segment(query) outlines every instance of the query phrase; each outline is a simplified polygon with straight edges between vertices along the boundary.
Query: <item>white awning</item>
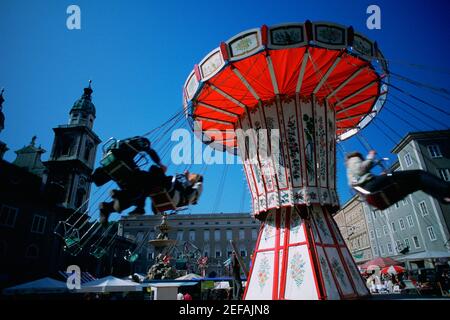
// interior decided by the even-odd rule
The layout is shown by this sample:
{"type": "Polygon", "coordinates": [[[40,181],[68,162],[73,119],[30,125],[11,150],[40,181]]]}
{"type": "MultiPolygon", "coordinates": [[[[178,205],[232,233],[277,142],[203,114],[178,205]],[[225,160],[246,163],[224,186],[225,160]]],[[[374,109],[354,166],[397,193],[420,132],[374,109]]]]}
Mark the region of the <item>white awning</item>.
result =
{"type": "Polygon", "coordinates": [[[424,251],[417,253],[408,255],[401,257],[397,257],[396,259],[400,261],[411,261],[418,260],[431,259],[446,258],[450,258],[450,252],[446,251],[424,251]]]}
{"type": "Polygon", "coordinates": [[[199,282],[190,281],[188,282],[158,282],[148,283],[144,283],[143,286],[156,287],[158,288],[163,287],[172,287],[191,286],[195,285],[199,282]]]}
{"type": "Polygon", "coordinates": [[[138,291],[142,291],[142,285],[138,283],[132,281],[119,279],[113,276],[109,276],[99,279],[83,284],[82,283],[81,289],[75,291],[78,292],[121,292],[138,291]]]}
{"type": "Polygon", "coordinates": [[[67,286],[65,282],[59,281],[48,277],[44,278],[22,284],[12,287],[8,288],[3,291],[4,294],[33,294],[52,293],[56,293],[67,292],[68,290],[67,286]]]}

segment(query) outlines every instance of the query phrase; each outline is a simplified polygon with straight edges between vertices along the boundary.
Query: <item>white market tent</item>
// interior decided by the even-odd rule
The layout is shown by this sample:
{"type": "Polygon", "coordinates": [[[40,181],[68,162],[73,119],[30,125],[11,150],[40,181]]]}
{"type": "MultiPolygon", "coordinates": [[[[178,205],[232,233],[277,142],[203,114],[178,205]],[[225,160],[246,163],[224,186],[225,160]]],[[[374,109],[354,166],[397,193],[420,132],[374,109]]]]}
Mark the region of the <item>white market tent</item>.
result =
{"type": "Polygon", "coordinates": [[[82,285],[81,289],[75,291],[81,293],[91,292],[92,293],[120,292],[141,291],[143,287],[141,284],[132,281],[119,279],[113,276],[109,276],[102,278],[89,282],[82,285]]]}
{"type": "Polygon", "coordinates": [[[221,282],[216,282],[214,286],[214,289],[230,289],[230,286],[228,281],[219,281],[221,282]]]}
{"type": "Polygon", "coordinates": [[[183,276],[177,278],[174,280],[193,280],[202,279],[202,276],[199,275],[194,273],[191,273],[187,274],[183,276]]]}
{"type": "Polygon", "coordinates": [[[414,261],[428,259],[429,259],[450,258],[450,252],[440,251],[425,251],[421,252],[405,256],[405,257],[398,258],[398,260],[403,261],[414,261]]]}
{"type": "Polygon", "coordinates": [[[61,293],[69,291],[65,282],[59,281],[49,277],[44,278],[40,279],[4,289],[3,293],[7,295],[16,294],[38,294],[61,293]]]}

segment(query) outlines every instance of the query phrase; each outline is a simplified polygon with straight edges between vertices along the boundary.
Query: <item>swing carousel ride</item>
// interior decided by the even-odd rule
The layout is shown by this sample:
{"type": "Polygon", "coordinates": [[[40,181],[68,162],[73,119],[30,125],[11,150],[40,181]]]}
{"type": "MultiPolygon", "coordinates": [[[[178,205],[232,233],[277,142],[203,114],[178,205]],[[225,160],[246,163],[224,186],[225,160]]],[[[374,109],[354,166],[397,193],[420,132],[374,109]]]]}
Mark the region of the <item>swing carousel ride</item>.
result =
{"type": "MultiPolygon", "coordinates": [[[[351,299],[363,297],[370,294],[332,216],[339,206],[336,177],[337,151],[343,151],[343,141],[355,136],[366,149],[375,149],[362,137],[361,129],[375,127],[392,143],[397,144],[381,127],[387,128],[401,139],[399,133],[378,116],[381,110],[397,115],[398,119],[417,131],[423,131],[422,126],[436,130],[435,125],[450,129],[441,115],[450,116],[448,111],[390,82],[393,78],[450,100],[450,94],[447,90],[419,82],[389,71],[387,62],[377,44],[352,28],[334,23],[305,21],[252,29],[239,33],[210,52],[190,73],[183,87],[183,108],[158,127],[142,135],[149,138],[162,159],[168,159],[173,144],[169,133],[175,128],[187,127],[209,147],[240,156],[251,198],[252,215],[262,222],[243,299],[351,299]],[[398,111],[418,120],[417,125],[398,115],[398,111]],[[385,107],[389,87],[389,105],[397,108],[395,113],[385,107]],[[426,111],[409,102],[417,102],[428,107],[426,111]],[[260,139],[264,132],[268,135],[265,143],[260,139]]],[[[104,229],[98,222],[98,210],[94,207],[112,186],[111,182],[93,192],[89,206],[87,201],[65,220],[60,222],[55,231],[63,239],[66,251],[75,256],[85,251],[99,259],[105,255],[117,239],[121,229],[118,222],[112,222],[104,229]]],[[[199,249],[193,245],[179,244],[169,238],[165,212],[158,237],[150,239],[151,229],[123,257],[132,264],[148,244],[155,247],[165,267],[169,267],[174,256],[180,257],[204,273],[206,264],[199,249]]],[[[218,208],[227,171],[225,165],[213,210],[218,208]]],[[[142,168],[150,162],[141,154],[136,161],[142,168]]],[[[202,175],[206,174],[207,164],[198,171],[202,175]]],[[[191,164],[185,166],[184,170],[191,170],[191,164]]]]}
{"type": "Polygon", "coordinates": [[[346,299],[367,296],[368,291],[353,259],[331,215],[339,206],[336,188],[336,139],[344,141],[369,124],[380,111],[385,101],[388,71],[384,58],[377,44],[351,28],[332,23],[308,21],[304,23],[278,25],[247,30],[222,43],[202,60],[189,75],[184,88],[184,108],[191,120],[201,122],[201,126],[193,125],[193,129],[207,141],[213,141],[209,146],[240,154],[251,194],[254,216],[262,221],[263,225],[257,240],[252,266],[244,295],[244,299],[346,299]],[[252,153],[247,152],[249,144],[257,145],[260,129],[279,132],[278,145],[268,144],[252,153]],[[245,138],[239,138],[237,128],[247,133],[245,138]]]}

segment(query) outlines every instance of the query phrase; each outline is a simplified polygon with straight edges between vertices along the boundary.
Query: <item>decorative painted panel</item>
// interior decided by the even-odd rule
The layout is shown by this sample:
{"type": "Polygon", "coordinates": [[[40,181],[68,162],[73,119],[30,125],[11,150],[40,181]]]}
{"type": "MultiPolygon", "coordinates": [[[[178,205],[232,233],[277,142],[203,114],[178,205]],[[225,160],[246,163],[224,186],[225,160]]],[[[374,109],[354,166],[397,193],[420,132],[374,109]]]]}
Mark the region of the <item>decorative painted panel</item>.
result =
{"type": "Polygon", "coordinates": [[[256,50],[260,45],[258,34],[257,32],[252,32],[233,40],[231,40],[229,44],[231,56],[232,58],[243,56],[248,54],[256,50]]]}
{"type": "Polygon", "coordinates": [[[327,256],[330,264],[330,269],[331,269],[340,288],[343,294],[347,296],[355,293],[344,266],[339,256],[337,249],[330,247],[326,247],[325,250],[327,256]]]}
{"type": "Polygon", "coordinates": [[[267,216],[265,221],[262,233],[260,240],[259,248],[257,249],[264,249],[273,248],[275,247],[276,227],[275,215],[274,211],[270,211],[267,216]]]}
{"type": "Polygon", "coordinates": [[[203,81],[208,79],[209,78],[224,65],[224,61],[221,53],[219,47],[216,52],[214,52],[209,56],[205,58],[205,60],[200,63],[200,68],[202,75],[202,79],[203,81]]]}
{"type": "Polygon", "coordinates": [[[353,282],[359,295],[364,295],[368,294],[368,290],[362,277],[356,265],[356,264],[350,254],[349,250],[345,247],[346,248],[341,248],[341,251],[349,270],[352,277],[353,282]]]}
{"type": "Polygon", "coordinates": [[[246,300],[271,300],[272,298],[273,285],[274,273],[274,251],[268,252],[262,252],[256,253],[255,263],[253,269],[252,277],[248,283],[248,287],[247,291],[246,300]]]}
{"type": "Polygon", "coordinates": [[[331,272],[331,269],[328,263],[327,258],[324,251],[322,247],[318,246],[317,245],[318,260],[320,265],[320,269],[322,273],[322,277],[326,292],[327,298],[329,300],[335,300],[340,299],[339,291],[338,290],[335,283],[333,276],[331,272]]]}
{"type": "Polygon", "coordinates": [[[318,294],[315,279],[312,269],[312,263],[310,260],[310,256],[306,245],[302,245],[300,246],[295,246],[290,248],[288,255],[289,256],[288,260],[286,278],[286,285],[285,298],[288,299],[313,300],[318,300],[318,294]]]}
{"type": "Polygon", "coordinates": [[[290,218],[290,229],[289,242],[290,244],[302,242],[306,241],[304,231],[304,227],[303,222],[296,210],[295,208],[292,208],[290,218]]]}

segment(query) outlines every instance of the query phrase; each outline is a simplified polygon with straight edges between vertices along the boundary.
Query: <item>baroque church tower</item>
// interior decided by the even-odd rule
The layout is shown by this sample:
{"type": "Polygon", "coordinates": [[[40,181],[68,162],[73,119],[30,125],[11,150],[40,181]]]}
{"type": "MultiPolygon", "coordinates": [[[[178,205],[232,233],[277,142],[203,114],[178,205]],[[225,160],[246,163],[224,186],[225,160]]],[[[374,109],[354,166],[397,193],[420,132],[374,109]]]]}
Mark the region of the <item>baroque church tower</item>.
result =
{"type": "Polygon", "coordinates": [[[93,126],[96,115],[96,110],[91,97],[93,91],[91,87],[91,81],[89,81],[89,86],[84,88],[84,92],[80,99],[76,101],[70,111],[69,123],[66,125],[60,125],[53,129],[55,136],[49,160],[45,164],[48,169],[48,176],[47,181],[58,184],[65,189],[61,196],[60,203],[64,206],[71,209],[78,209],[80,206],[83,211],[87,209],[87,201],[89,197],[91,184],[89,178],[94,166],[97,147],[101,141],[97,135],[93,132],[93,126]]]}

